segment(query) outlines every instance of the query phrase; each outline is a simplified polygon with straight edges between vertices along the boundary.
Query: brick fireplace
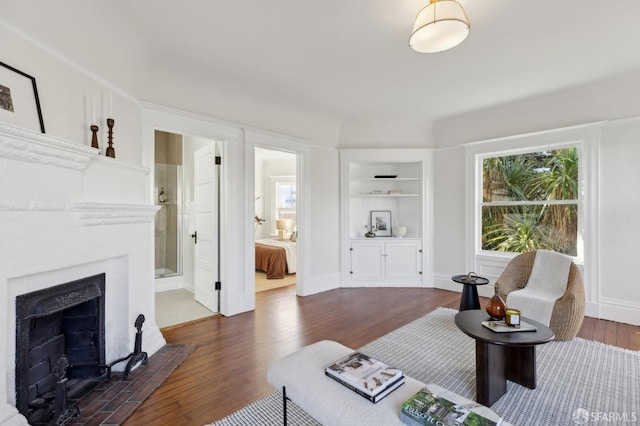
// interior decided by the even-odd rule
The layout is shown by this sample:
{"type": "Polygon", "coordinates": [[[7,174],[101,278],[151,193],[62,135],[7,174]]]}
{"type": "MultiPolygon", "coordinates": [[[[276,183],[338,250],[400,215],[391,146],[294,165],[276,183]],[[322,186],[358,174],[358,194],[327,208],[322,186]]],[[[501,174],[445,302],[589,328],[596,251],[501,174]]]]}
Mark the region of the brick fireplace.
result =
{"type": "MultiPolygon", "coordinates": [[[[128,355],[132,350],[136,331],[133,324],[138,314],[144,314],[144,349],[150,356],[166,344],[154,320],[153,220],[157,209],[151,202],[149,168],[130,164],[99,155],[97,150],[84,145],[0,124],[0,270],[0,311],[3,325],[0,329],[0,425],[26,425],[28,420],[17,410],[18,395],[25,395],[25,389],[17,377],[24,365],[16,351],[26,322],[21,324],[23,299],[30,294],[45,295],[29,315],[37,317],[44,311],[51,310],[52,317],[41,321],[45,328],[58,328],[62,324],[88,312],[88,317],[105,318],[93,320],[102,336],[94,340],[80,340],[95,348],[96,359],[108,363],[128,355]],[[68,311],[46,296],[50,288],[87,279],[96,276],[103,276],[98,292],[103,293],[90,301],[78,299],[75,310],[68,311]]],[[[48,338],[52,347],[57,347],[59,338],[53,335],[48,338]]],[[[95,286],[90,285],[85,294],[94,293],[95,286]]],[[[93,331],[79,338],[92,339],[93,331]]],[[[26,392],[34,387],[26,383],[26,392]]],[[[125,365],[116,365],[115,370],[122,369],[125,365]]],[[[57,356],[56,348],[50,355],[57,356]]],[[[43,376],[45,382],[52,379],[43,376]]]]}
{"type": "Polygon", "coordinates": [[[56,385],[59,380],[57,366],[60,358],[64,356],[69,363],[65,376],[65,385],[69,396],[76,399],[105,379],[104,298],[105,273],[17,296],[16,303],[16,407],[28,420],[29,424],[49,424],[55,411],[56,385]]]}

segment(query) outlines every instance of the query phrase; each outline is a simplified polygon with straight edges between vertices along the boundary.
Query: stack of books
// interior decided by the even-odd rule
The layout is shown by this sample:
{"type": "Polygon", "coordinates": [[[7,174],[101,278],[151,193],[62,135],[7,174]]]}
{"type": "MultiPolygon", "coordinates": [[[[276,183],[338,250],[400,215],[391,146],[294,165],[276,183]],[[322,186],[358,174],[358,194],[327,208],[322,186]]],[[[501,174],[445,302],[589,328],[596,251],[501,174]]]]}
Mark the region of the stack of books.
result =
{"type": "Polygon", "coordinates": [[[360,395],[372,402],[376,403],[399,387],[405,382],[404,375],[402,370],[391,366],[375,358],[366,355],[360,352],[355,352],[340,359],[325,368],[325,374],[360,395]]]}
{"type": "Polygon", "coordinates": [[[497,426],[502,424],[502,419],[494,412],[482,405],[463,398],[456,394],[434,385],[429,385],[423,388],[402,404],[400,418],[403,424],[411,426],[430,426],[434,425],[451,426],[471,425],[476,426],[497,426]]]}

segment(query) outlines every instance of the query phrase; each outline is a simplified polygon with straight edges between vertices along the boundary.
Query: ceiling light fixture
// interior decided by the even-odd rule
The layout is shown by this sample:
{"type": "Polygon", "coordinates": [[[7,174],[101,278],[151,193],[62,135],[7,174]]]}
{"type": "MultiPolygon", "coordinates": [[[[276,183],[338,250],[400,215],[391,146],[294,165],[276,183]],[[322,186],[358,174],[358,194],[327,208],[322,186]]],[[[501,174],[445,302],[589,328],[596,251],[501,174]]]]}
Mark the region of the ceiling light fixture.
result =
{"type": "Polygon", "coordinates": [[[456,46],[462,42],[468,35],[470,28],[469,21],[461,4],[455,0],[430,0],[429,4],[418,13],[409,41],[410,47],[414,50],[421,53],[432,53],[444,51],[456,46]]]}

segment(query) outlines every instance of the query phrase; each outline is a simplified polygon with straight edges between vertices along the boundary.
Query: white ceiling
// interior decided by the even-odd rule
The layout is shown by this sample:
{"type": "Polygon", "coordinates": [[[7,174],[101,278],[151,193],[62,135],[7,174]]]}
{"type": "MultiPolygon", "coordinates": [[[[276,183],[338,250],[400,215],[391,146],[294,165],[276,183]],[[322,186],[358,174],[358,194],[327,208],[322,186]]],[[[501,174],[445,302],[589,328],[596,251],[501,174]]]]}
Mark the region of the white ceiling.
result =
{"type": "MultiPolygon", "coordinates": [[[[417,123],[429,127],[434,120],[583,84],[640,69],[640,24],[640,0],[615,0],[607,2],[592,0],[461,0],[472,25],[470,35],[459,47],[438,54],[419,54],[408,48],[408,37],[418,10],[426,4],[426,0],[133,0],[88,1],[84,0],[12,0],[3,2],[1,19],[13,27],[143,100],[209,114],[223,114],[224,106],[207,109],[203,102],[189,101],[182,95],[188,93],[192,100],[199,93],[210,98],[235,98],[281,111],[300,111],[343,127],[386,120],[417,123]]],[[[243,105],[227,106],[242,111],[243,105]]]]}

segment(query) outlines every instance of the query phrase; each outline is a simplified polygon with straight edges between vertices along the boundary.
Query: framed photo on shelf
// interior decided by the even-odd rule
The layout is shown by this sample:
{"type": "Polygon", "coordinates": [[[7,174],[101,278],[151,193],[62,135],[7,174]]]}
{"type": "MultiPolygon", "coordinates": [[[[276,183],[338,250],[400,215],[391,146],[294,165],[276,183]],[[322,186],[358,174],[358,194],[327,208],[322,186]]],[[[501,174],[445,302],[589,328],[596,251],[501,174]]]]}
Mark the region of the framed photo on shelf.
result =
{"type": "Polygon", "coordinates": [[[375,229],[375,233],[377,237],[391,237],[391,211],[387,210],[371,210],[370,213],[370,223],[371,229],[375,229]]]}
{"type": "Polygon", "coordinates": [[[4,122],[16,126],[26,128],[33,131],[45,133],[45,129],[42,114],[35,78],[7,64],[0,62],[0,122],[4,122]]]}

